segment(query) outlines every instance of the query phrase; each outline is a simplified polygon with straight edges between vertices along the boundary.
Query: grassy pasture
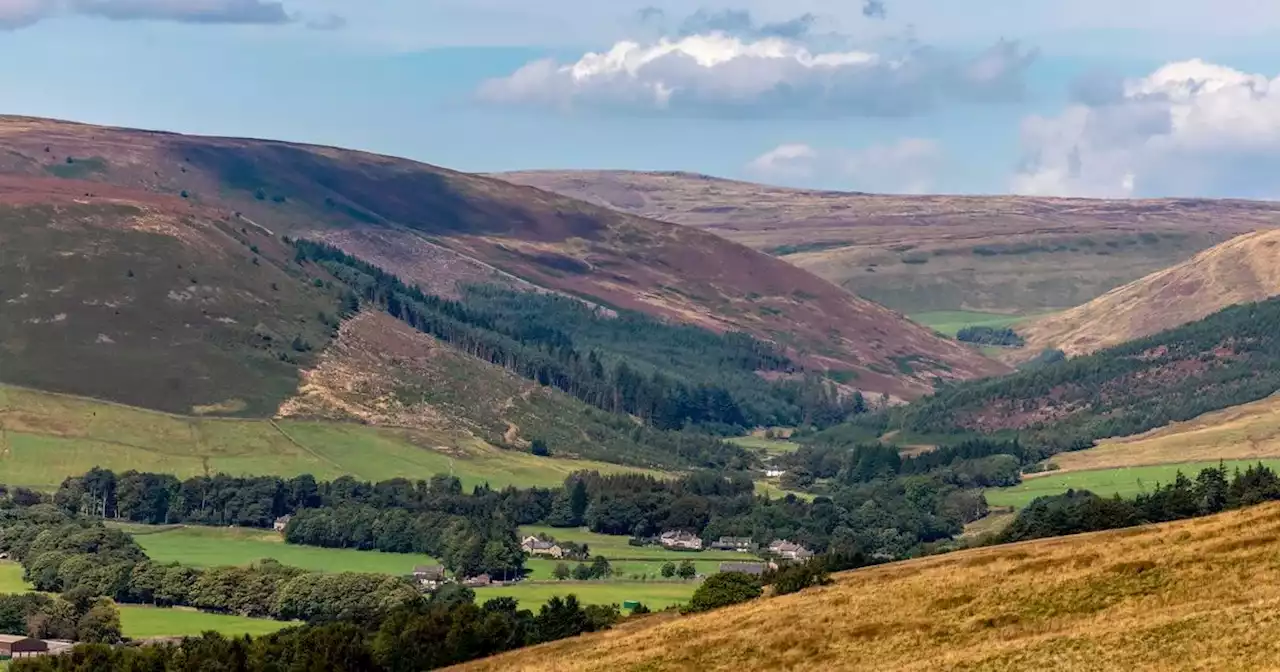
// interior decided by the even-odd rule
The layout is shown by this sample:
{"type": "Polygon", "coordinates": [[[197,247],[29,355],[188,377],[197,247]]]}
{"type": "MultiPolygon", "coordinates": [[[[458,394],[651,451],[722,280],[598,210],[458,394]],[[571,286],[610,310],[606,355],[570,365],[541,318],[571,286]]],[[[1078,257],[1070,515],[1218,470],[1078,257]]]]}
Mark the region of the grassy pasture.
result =
{"type": "Polygon", "coordinates": [[[498,597],[512,597],[518,599],[522,608],[536,610],[553,597],[574,594],[584,604],[620,604],[627,600],[638,600],[655,611],[686,602],[697,588],[697,582],[674,581],[670,582],[598,581],[581,582],[567,581],[565,582],[543,583],[526,582],[512,585],[476,589],[476,598],[479,603],[498,597]]]}
{"type": "Polygon", "coordinates": [[[347,549],[332,549],[284,543],[280,535],[274,531],[243,528],[221,528],[194,526],[153,526],[130,525],[122,528],[130,532],[151,558],[159,562],[175,562],[198,567],[241,566],[269,558],[286,565],[322,572],[357,572],[402,575],[410,574],[416,565],[438,565],[438,561],[426,555],[388,553],[347,549]]]}
{"type": "Polygon", "coordinates": [[[208,613],[186,608],[159,608],[140,605],[119,605],[122,632],[127,636],[136,639],[160,637],[195,636],[207,631],[215,631],[227,636],[254,635],[265,635],[300,623],[233,615],[208,613]]]}
{"type": "Polygon", "coordinates": [[[1031,317],[1026,315],[1016,315],[960,310],[944,310],[942,311],[931,311],[909,314],[910,319],[949,337],[955,337],[959,330],[968,327],[984,326],[994,328],[1004,328],[1031,317]]]}
{"type": "MultiPolygon", "coordinates": [[[[1153,489],[1156,484],[1172,482],[1179,471],[1192,478],[1202,469],[1218,466],[1219,460],[1086,471],[1076,471],[1063,473],[1051,472],[1045,475],[1025,479],[1020,485],[1007,488],[988,489],[984,493],[989,504],[996,506],[1024,507],[1034,499],[1041,496],[1061,494],[1069,489],[1088,490],[1098,495],[1106,497],[1118,494],[1126,498],[1153,489]]],[[[1230,469],[1245,469],[1260,460],[1232,460],[1222,462],[1230,469]]],[[[1280,468],[1280,460],[1268,459],[1259,461],[1274,469],[1280,468]]]]}
{"type": "Polygon", "coordinates": [[[794,452],[801,446],[797,443],[786,439],[770,439],[763,436],[751,435],[740,437],[731,437],[728,441],[743,448],[763,451],[768,454],[786,454],[794,452]]]}
{"type": "Polygon", "coordinates": [[[426,478],[438,473],[454,473],[467,488],[486,481],[494,486],[558,486],[571,471],[589,468],[612,474],[629,468],[596,461],[536,457],[526,453],[501,450],[469,436],[440,431],[387,429],[351,424],[288,420],[281,421],[201,418],[173,415],[88,399],[0,385],[0,482],[52,491],[67,476],[80,474],[95,466],[118,470],[135,469],[171,473],[183,478],[212,473],[292,476],[308,472],[323,480],[349,474],[372,482],[395,477],[426,478]]]}
{"type": "Polygon", "coordinates": [[[628,545],[626,536],[598,534],[585,529],[557,528],[546,526],[521,526],[520,530],[521,536],[544,534],[563,542],[587,543],[592,556],[601,555],[609,559],[674,561],[689,560],[712,560],[723,561],[744,559],[744,554],[731,551],[717,551],[685,552],[668,550],[659,546],[646,546],[640,547],[628,545]]]}

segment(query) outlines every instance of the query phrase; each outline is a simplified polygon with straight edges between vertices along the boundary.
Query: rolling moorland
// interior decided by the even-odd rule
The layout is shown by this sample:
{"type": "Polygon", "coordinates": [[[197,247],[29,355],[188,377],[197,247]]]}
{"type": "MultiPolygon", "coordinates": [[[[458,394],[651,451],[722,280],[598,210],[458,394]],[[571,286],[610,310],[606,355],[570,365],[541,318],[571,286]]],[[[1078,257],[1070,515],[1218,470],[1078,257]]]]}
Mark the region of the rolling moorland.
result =
{"type": "Polygon", "coordinates": [[[683,173],[645,173],[621,171],[533,171],[498,174],[504,180],[539,187],[625,212],[700,228],[780,257],[867,298],[907,314],[960,309],[1025,316],[1077,306],[1123,284],[1189,259],[1196,253],[1235,236],[1280,225],[1280,207],[1272,203],[1206,200],[1097,200],[1011,197],[896,196],[789,189],[683,173]]]}
{"type": "Polygon", "coordinates": [[[1069,356],[1085,354],[1201,319],[1230,305],[1262,300],[1280,293],[1280,231],[1272,230],[1241,235],[1202,252],[1189,260],[1131,282],[1075,308],[1018,325],[1018,332],[1026,338],[1024,349],[1008,351],[1010,355],[1020,354],[1024,359],[1050,348],[1062,350],[1069,356]]]}
{"type": "Polygon", "coordinates": [[[838,574],[833,585],[685,617],[666,615],[620,625],[609,631],[535,647],[460,666],[458,670],[606,670],[627,669],[774,670],[827,669],[837,670],[1192,669],[1237,670],[1269,669],[1280,663],[1271,641],[1278,625],[1271,616],[1280,580],[1273,558],[1280,549],[1280,506],[1270,504],[1195,520],[971,550],[838,574]]]}
{"type": "MultiPolygon", "coordinates": [[[[783,593],[821,583],[819,574],[1024,537],[1038,511],[1093,501],[1080,490],[1140,497],[1125,518],[1037,531],[1038,536],[1171,518],[1156,505],[1192,491],[1159,489],[1212,465],[1247,473],[1231,508],[1280,497],[1249,465],[1279,457],[1274,403],[1280,299],[1270,299],[1270,232],[1272,205],[1238,202],[877,197],[784,190],[677,174],[575,173],[573,189],[604,208],[497,180],[359,152],[254,140],[203,138],[2,117],[0,122],[0,333],[0,545],[50,597],[39,603],[0,597],[6,630],[50,622],[46,631],[114,643],[98,595],[116,601],[124,636],[271,632],[296,620],[337,621],[231,647],[322,639],[346,626],[351,646],[369,646],[383,669],[421,669],[389,662],[386,640],[429,627],[441,649],[428,667],[606,628],[598,649],[566,658],[579,666],[634,664],[656,668],[698,666],[723,643],[724,661],[747,667],[859,666],[910,638],[961,643],[947,663],[992,668],[1085,661],[1088,647],[1121,645],[1102,617],[1135,618],[1156,600],[1199,610],[1204,598],[1183,589],[1196,573],[1271,543],[1218,533],[1218,521],[1245,517],[1269,531],[1271,506],[1178,525],[1211,527],[1204,539],[1143,542],[1189,544],[1212,560],[1155,564],[1123,541],[1151,533],[1141,530],[1089,538],[1114,567],[1014,545],[855,571],[831,586],[747,606],[741,633],[702,631],[706,616],[627,618],[610,604],[697,608],[734,576],[716,572],[734,553],[682,553],[638,543],[665,530],[802,542],[821,559],[764,581],[783,593]],[[981,353],[1009,352],[953,341],[964,326],[1024,330],[1026,315],[1073,306],[1132,280],[1096,301],[1125,316],[1091,354],[1010,371],[981,353]],[[779,606],[790,623],[834,593],[858,618],[816,620],[838,637],[761,653],[735,644],[779,606]],[[532,533],[590,547],[575,575],[602,564],[612,570],[557,581],[557,562],[522,554],[518,539],[532,533]],[[515,584],[423,595],[404,576],[411,567],[441,563],[456,577],[525,575],[515,584]],[[912,622],[882,623],[859,608],[878,575],[912,622]],[[610,642],[647,628],[686,635],[668,648],[616,649],[610,642]],[[948,566],[964,599],[928,605],[917,593],[948,566]],[[927,329],[793,267],[789,261],[910,315],[927,329]],[[696,580],[663,576],[663,565],[686,560],[696,580]],[[659,219],[706,228],[767,254],[659,219]],[[993,591],[988,564],[1012,577],[993,591]],[[282,535],[269,529],[280,515],[293,516],[282,535]],[[1066,593],[1060,605],[1034,579],[1066,593]],[[924,620],[954,610],[947,627],[924,620]]],[[[536,648],[511,665],[543,670],[536,648]]]]}
{"type": "MultiPolygon", "coordinates": [[[[629,309],[719,331],[738,330],[780,343],[811,368],[847,371],[863,390],[906,398],[927,392],[936,380],[995,374],[1004,368],[873,303],[845,293],[797,267],[707,232],[637,217],[495,179],[459,173],[406,160],[336,149],[256,140],[194,137],[26,118],[0,117],[0,191],[9,201],[42,203],[54,197],[95,207],[114,198],[147,204],[146,212],[183,220],[198,216],[224,224],[232,237],[266,233],[323,239],[437,295],[448,296],[464,283],[487,282],[526,288],[532,285],[611,307],[629,309]],[[897,366],[905,358],[916,363],[910,367],[897,366]]],[[[197,286],[202,300],[187,302],[204,320],[232,319],[250,331],[257,321],[232,309],[256,293],[267,293],[273,278],[244,278],[253,285],[238,291],[208,268],[203,287],[199,275],[163,262],[175,252],[149,255],[157,267],[144,276],[158,302],[197,286]]],[[[50,266],[59,259],[78,274],[112,279],[93,297],[61,288],[63,301],[122,304],[120,311],[141,310],[124,290],[128,268],[118,268],[124,241],[97,248],[51,247],[52,242],[23,238],[4,244],[15,260],[62,251],[52,259],[27,262],[50,266]]],[[[22,316],[9,339],[34,344],[67,323],[46,323],[64,312],[22,316]]],[[[96,322],[99,311],[76,310],[63,319],[81,329],[85,358],[99,352],[97,334],[117,338],[96,322]]],[[[182,246],[195,235],[176,225],[141,233],[129,229],[129,240],[156,240],[159,245],[182,246]]],[[[30,286],[13,292],[47,296],[69,282],[52,270],[22,277],[30,286]]],[[[48,219],[27,212],[32,228],[46,232],[48,219]]],[[[250,247],[255,241],[226,240],[222,247],[250,247]]],[[[304,340],[317,349],[325,342],[314,333],[304,340]]],[[[226,396],[191,406],[225,403],[226,396]]],[[[240,263],[251,264],[252,255],[240,252],[240,263]]],[[[203,255],[211,263],[221,263],[219,255],[203,255]]],[[[318,309],[302,314],[313,323],[318,309]]],[[[166,332],[149,337],[175,339],[166,332]]]]}

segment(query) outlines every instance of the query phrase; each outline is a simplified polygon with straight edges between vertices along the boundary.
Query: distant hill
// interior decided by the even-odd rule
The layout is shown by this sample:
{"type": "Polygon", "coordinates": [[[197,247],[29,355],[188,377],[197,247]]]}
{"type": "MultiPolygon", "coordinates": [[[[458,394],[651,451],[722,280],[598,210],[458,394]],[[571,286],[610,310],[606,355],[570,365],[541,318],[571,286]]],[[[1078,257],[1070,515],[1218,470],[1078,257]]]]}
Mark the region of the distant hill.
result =
{"type": "Polygon", "coordinates": [[[513,182],[535,186],[633,214],[699,227],[780,257],[867,298],[906,313],[964,309],[1017,314],[1037,313],[1080,305],[1114,288],[1187,259],[1200,251],[1238,235],[1280,225],[1280,203],[1183,199],[1112,201],[1002,196],[897,196],[781,188],[685,173],[609,171],[530,171],[497,175],[513,182]]]}
{"type": "MultiPolygon", "coordinates": [[[[955,380],[997,374],[1007,369],[880,306],[851,295],[794,266],[705,232],[624,214],[543,191],[391,157],[337,149],[258,140],[195,137],[25,118],[0,117],[0,175],[7,176],[15,198],[40,203],[26,185],[57,184],[51,188],[95,207],[114,191],[174,216],[201,215],[247,231],[323,239],[439,295],[455,294],[461,282],[490,282],[581,297],[601,305],[629,309],[718,331],[741,330],[780,344],[808,368],[839,370],[841,378],[860,390],[908,398],[930,391],[936,380],[955,380]]],[[[183,244],[189,239],[169,233],[169,244],[183,244]]],[[[183,289],[166,280],[162,294],[183,289]]],[[[316,348],[324,344],[319,331],[311,336],[316,348]]],[[[68,320],[84,322],[76,312],[68,310],[68,320]]],[[[308,306],[307,314],[318,315],[318,306],[308,306]]],[[[24,249],[27,256],[45,248],[24,249]]]]}
{"type": "Polygon", "coordinates": [[[1072,356],[1091,352],[1203,318],[1229,305],[1261,300],[1280,294],[1280,230],[1267,230],[1242,235],[1204,251],[1183,263],[1154,273],[1115,289],[1081,306],[1020,325],[1016,330],[1028,341],[1023,353],[1034,354],[1048,348],[1059,349],[1072,356]]]}
{"type": "Polygon", "coordinates": [[[896,419],[904,429],[928,433],[945,433],[960,430],[988,433],[1015,432],[1061,450],[1082,447],[1099,438],[1129,436],[1215,411],[1263,399],[1280,387],[1280,297],[1264,301],[1231,306],[1204,319],[1087,355],[1023,370],[1008,376],[952,386],[899,410],[896,419]]]}
{"type": "Polygon", "coordinates": [[[1280,636],[1280,621],[1268,617],[1280,595],[1280,566],[1267,560],[1280,551],[1276,530],[1280,506],[1269,504],[1195,520],[970,550],[838,574],[832,586],[758,600],[697,615],[655,614],[596,633],[508,653],[453,668],[468,671],[499,670],[585,672],[621,670],[1067,670],[1274,669],[1280,665],[1280,650],[1256,644],[1280,636]]]}

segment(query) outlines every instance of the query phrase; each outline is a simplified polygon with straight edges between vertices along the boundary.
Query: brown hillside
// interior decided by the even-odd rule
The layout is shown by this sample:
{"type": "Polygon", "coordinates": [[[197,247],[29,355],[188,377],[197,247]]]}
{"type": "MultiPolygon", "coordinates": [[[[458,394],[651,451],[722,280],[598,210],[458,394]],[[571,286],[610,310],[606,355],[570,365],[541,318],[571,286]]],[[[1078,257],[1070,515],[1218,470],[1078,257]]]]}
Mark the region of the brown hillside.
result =
{"type": "Polygon", "coordinates": [[[691,616],[655,615],[603,632],[518,651],[455,668],[465,670],[584,672],[598,670],[896,670],[926,672],[938,670],[1213,670],[1218,671],[1280,669],[1280,648],[1271,644],[1280,634],[1280,620],[1274,616],[1280,596],[1280,505],[1270,504],[1211,517],[1154,526],[979,549],[851,572],[839,576],[835,585],[691,616]]]}
{"type": "Polygon", "coordinates": [[[1000,196],[900,196],[789,189],[682,173],[644,173],[620,171],[533,171],[501,174],[502,179],[532,185],[630,213],[702,228],[783,258],[863,296],[904,312],[964,309],[1026,314],[1080,305],[1110,289],[1190,258],[1197,252],[1242,233],[1280,225],[1280,204],[1239,201],[1182,200],[1132,200],[1110,201],[1000,196]]]}
{"type": "Polygon", "coordinates": [[[308,363],[312,349],[324,347],[331,335],[319,314],[336,315],[337,296],[302,280],[286,245],[245,223],[179,198],[78,181],[0,176],[0,380],[6,383],[91,396],[172,412],[269,414],[297,387],[298,365],[308,363]]]}
{"type": "Polygon", "coordinates": [[[1003,372],[1004,366],[930,333],[884,308],[851,295],[794,266],[701,231],[624,214],[539,190],[390,157],[337,149],[257,140],[197,137],[10,117],[0,120],[0,174],[71,178],[182,198],[191,205],[234,213],[277,234],[322,237],[435,291],[446,292],[457,282],[493,279],[510,284],[527,283],[718,330],[744,330],[784,344],[810,364],[855,372],[857,388],[908,397],[929,391],[935,379],[969,378],[1003,372]]]}
{"type": "Polygon", "coordinates": [[[1022,325],[1017,330],[1028,340],[1024,353],[1037,353],[1046,348],[1058,348],[1070,355],[1084,354],[1201,319],[1230,305],[1262,300],[1280,294],[1280,229],[1242,235],[1209,249],[1178,265],[1152,274],[1113,290],[1084,305],[1022,325]]]}

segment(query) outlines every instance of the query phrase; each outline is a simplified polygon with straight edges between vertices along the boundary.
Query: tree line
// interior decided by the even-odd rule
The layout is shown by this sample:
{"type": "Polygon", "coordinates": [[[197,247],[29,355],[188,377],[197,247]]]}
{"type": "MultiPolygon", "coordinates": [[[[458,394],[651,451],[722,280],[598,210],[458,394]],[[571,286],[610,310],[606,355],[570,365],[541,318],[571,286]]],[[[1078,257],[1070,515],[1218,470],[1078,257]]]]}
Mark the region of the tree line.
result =
{"type": "Polygon", "coordinates": [[[342,672],[415,672],[439,668],[527,646],[609,628],[621,618],[615,606],[582,605],[574,596],[553,598],[536,612],[521,608],[514,598],[496,598],[477,605],[473,591],[452,585],[448,589],[393,608],[370,619],[348,619],[300,626],[258,637],[230,637],[211,632],[174,643],[160,643],[143,646],[78,645],[67,654],[16,660],[10,665],[13,672],[109,672],[218,670],[228,672],[278,672],[282,670],[332,670],[342,672]]]}
{"type": "Polygon", "coordinates": [[[1119,528],[1198,517],[1269,501],[1280,501],[1280,477],[1270,468],[1260,463],[1229,474],[1225,466],[1206,468],[1192,479],[1179,471],[1173,481],[1130,499],[1118,497],[1104,498],[1086,490],[1070,490],[1064,494],[1037,498],[1027,506],[998,538],[1001,543],[1119,528]]]}
{"type": "Polygon", "coordinates": [[[605,311],[572,298],[485,286],[466,287],[460,302],[428,294],[376,266],[323,243],[295,239],[296,261],[317,263],[364,300],[421,331],[428,333],[475,357],[503,367],[523,377],[560,390],[588,404],[615,413],[636,416],[661,429],[673,430],[694,426],[720,433],[739,434],[747,427],[803,424],[825,426],[837,423],[864,406],[860,399],[840,395],[835,385],[821,376],[807,375],[772,345],[744,333],[719,334],[692,326],[671,324],[631,311],[605,311]],[[762,371],[791,374],[771,382],[757,374],[762,371]]]}

